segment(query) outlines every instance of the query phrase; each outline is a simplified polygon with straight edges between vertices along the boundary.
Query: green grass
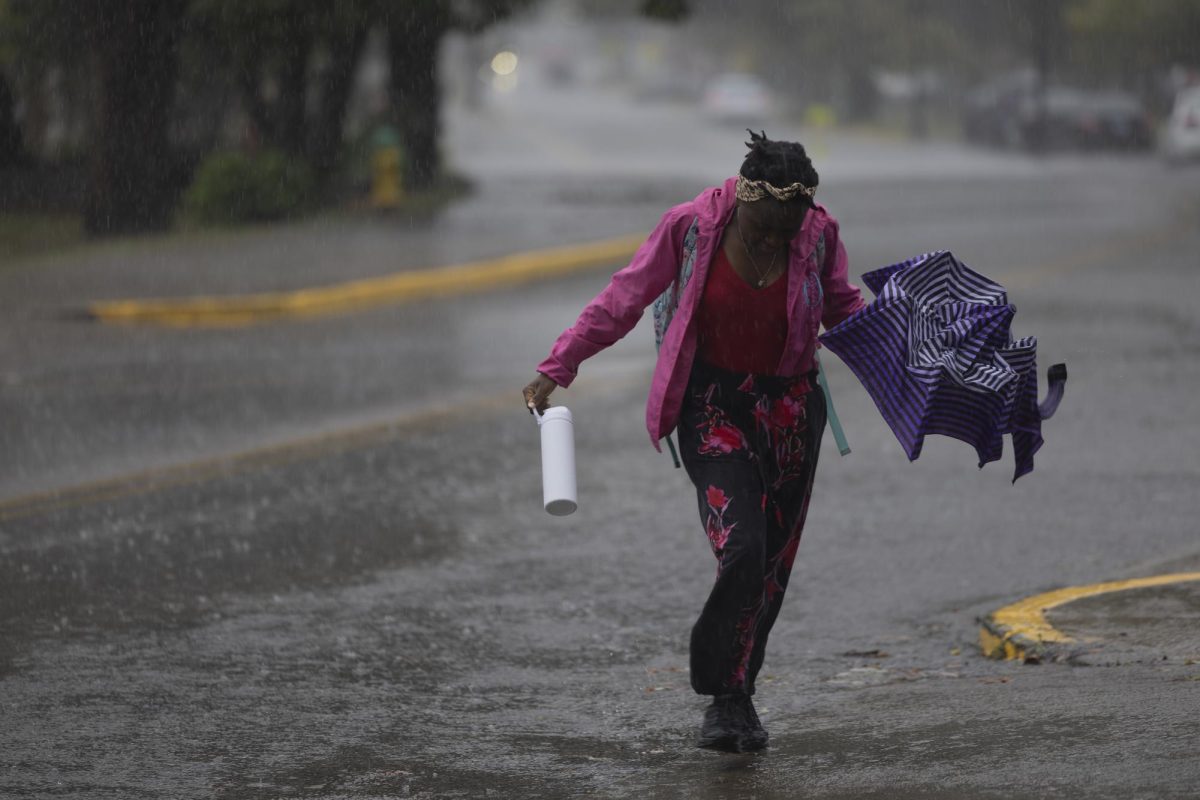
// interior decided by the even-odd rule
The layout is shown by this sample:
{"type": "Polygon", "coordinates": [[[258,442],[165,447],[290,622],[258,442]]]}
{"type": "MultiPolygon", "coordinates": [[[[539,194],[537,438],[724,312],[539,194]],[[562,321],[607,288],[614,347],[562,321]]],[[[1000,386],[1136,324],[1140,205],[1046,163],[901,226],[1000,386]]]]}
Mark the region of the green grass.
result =
{"type": "MultiPolygon", "coordinates": [[[[230,236],[254,235],[272,228],[323,218],[337,219],[379,213],[369,208],[364,199],[356,197],[337,202],[319,210],[274,223],[261,222],[206,226],[180,212],[170,230],[150,234],[97,239],[88,237],[83,229],[81,215],[22,212],[0,212],[0,270],[57,255],[76,249],[139,246],[156,247],[165,240],[224,238],[230,236]]],[[[386,212],[386,217],[427,219],[471,193],[471,183],[460,176],[448,175],[427,190],[405,194],[398,208],[386,212]]]]}
{"type": "Polygon", "coordinates": [[[373,213],[400,218],[407,217],[420,219],[435,216],[438,212],[471,194],[473,187],[469,179],[453,173],[449,173],[442,176],[429,188],[419,191],[405,190],[396,208],[383,211],[377,211],[371,208],[365,190],[347,197],[338,205],[325,211],[336,214],[352,214],[373,213]]]}
{"type": "Polygon", "coordinates": [[[22,213],[0,213],[0,268],[24,259],[62,251],[79,245],[86,240],[83,230],[81,216],[72,214],[22,213]]]}

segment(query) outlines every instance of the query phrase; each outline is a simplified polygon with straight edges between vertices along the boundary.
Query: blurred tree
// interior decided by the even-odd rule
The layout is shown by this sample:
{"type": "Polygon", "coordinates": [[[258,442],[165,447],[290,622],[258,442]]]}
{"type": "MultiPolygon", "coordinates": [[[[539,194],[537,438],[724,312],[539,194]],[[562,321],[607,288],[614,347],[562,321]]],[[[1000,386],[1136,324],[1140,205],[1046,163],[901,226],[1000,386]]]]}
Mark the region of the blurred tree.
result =
{"type": "Polygon", "coordinates": [[[1032,67],[1035,77],[1032,89],[1033,115],[1029,128],[1025,133],[1025,144],[1034,152],[1047,148],[1049,131],[1047,100],[1047,90],[1050,85],[1060,79],[1063,65],[1073,46],[1065,24],[1065,15],[1069,6],[1079,0],[1005,0],[1004,4],[993,1],[982,9],[989,12],[985,17],[995,24],[976,30],[976,41],[983,42],[989,37],[1006,44],[1021,65],[1032,67]],[[1004,15],[997,17],[996,8],[1003,9],[1004,15]]]}
{"type": "Polygon", "coordinates": [[[64,122],[81,111],[91,117],[86,145],[91,175],[83,200],[84,227],[95,235],[164,228],[170,221],[172,180],[176,172],[168,139],[168,128],[175,91],[178,49],[186,0],[7,0],[0,16],[0,38],[11,51],[19,89],[27,101],[25,119],[39,148],[44,141],[50,85],[65,107],[64,122]],[[89,92],[75,92],[78,84],[89,84],[89,92]],[[90,103],[74,102],[86,93],[90,103]]]}
{"type": "Polygon", "coordinates": [[[20,131],[16,124],[15,97],[10,87],[8,74],[13,58],[11,43],[7,39],[6,33],[11,29],[11,12],[7,0],[0,0],[0,167],[13,163],[19,158],[21,141],[20,131]]]}
{"type": "Polygon", "coordinates": [[[6,74],[10,87],[23,106],[22,131],[25,149],[33,156],[44,155],[52,96],[59,95],[64,118],[59,125],[67,130],[64,141],[55,142],[56,146],[70,148],[75,144],[74,137],[90,126],[90,97],[94,82],[93,65],[88,57],[80,55],[88,53],[87,14],[70,13],[71,5],[64,0],[0,0],[0,70],[6,74]]]}
{"type": "Polygon", "coordinates": [[[640,11],[642,15],[650,19],[656,19],[669,22],[678,22],[686,18],[690,12],[689,0],[642,0],[640,11]]]}
{"type": "Polygon", "coordinates": [[[336,165],[347,105],[353,86],[353,78],[374,17],[381,5],[380,0],[343,0],[334,4],[317,0],[260,0],[251,4],[234,0],[192,0],[191,19],[193,35],[205,45],[197,48],[202,57],[211,61],[212,68],[229,71],[254,127],[252,138],[309,163],[320,181],[326,180],[336,165]]]}
{"type": "Polygon", "coordinates": [[[1029,147],[1036,152],[1044,151],[1049,144],[1049,127],[1047,99],[1047,90],[1051,83],[1059,62],[1068,44],[1065,34],[1064,15],[1066,0],[1025,0],[1027,17],[1032,23],[1031,55],[1037,77],[1035,114],[1032,128],[1029,133],[1029,147]]]}
{"type": "Polygon", "coordinates": [[[10,74],[15,56],[13,44],[11,40],[12,22],[12,11],[7,0],[0,0],[0,168],[19,162],[23,156],[22,134],[16,119],[16,98],[11,86],[10,74]]]}
{"type": "MultiPolygon", "coordinates": [[[[412,188],[422,189],[435,182],[441,171],[441,162],[437,144],[440,130],[440,95],[437,72],[437,54],[443,37],[453,29],[476,33],[537,2],[533,0],[405,0],[383,3],[382,18],[387,33],[391,76],[390,99],[402,137],[407,158],[407,181],[412,188]]],[[[605,0],[598,4],[606,9],[617,7],[624,13],[636,11],[647,17],[678,22],[690,12],[691,0],[605,0]]],[[[583,2],[585,11],[597,3],[583,2]]]]}
{"type": "Polygon", "coordinates": [[[403,142],[407,161],[406,177],[410,187],[419,190],[431,186],[441,174],[441,162],[438,144],[440,129],[440,95],[437,72],[438,53],[443,37],[454,28],[474,34],[510,15],[515,11],[530,5],[536,0],[406,0],[384,3],[382,21],[387,34],[390,71],[390,101],[403,142]]]}
{"type": "Polygon", "coordinates": [[[24,153],[21,130],[17,123],[15,105],[15,97],[4,71],[0,69],[0,168],[17,163],[23,159],[24,153]]]}
{"type": "Polygon", "coordinates": [[[1176,64],[1200,69],[1200,3],[1195,0],[1143,0],[1133,3],[1110,0],[1074,0],[1066,11],[1066,25],[1073,43],[1070,66],[1074,74],[1082,80],[1109,82],[1135,89],[1144,89],[1143,81],[1176,64]]]}
{"type": "Polygon", "coordinates": [[[236,0],[192,0],[192,15],[199,34],[209,40],[215,64],[231,69],[247,111],[262,142],[308,161],[321,181],[328,178],[336,163],[355,72],[371,28],[379,27],[386,33],[390,72],[389,101],[408,156],[407,174],[410,184],[419,190],[430,185],[440,173],[438,149],[440,91],[437,82],[437,55],[443,37],[454,28],[477,32],[534,0],[342,0],[336,4],[320,0],[260,0],[252,4],[236,0]]]}
{"type": "Polygon", "coordinates": [[[185,0],[92,0],[70,3],[70,13],[81,17],[95,59],[96,99],[94,131],[91,146],[91,179],[84,208],[84,228],[95,236],[167,228],[172,215],[171,185],[175,167],[167,134],[178,69],[178,50],[185,0]]]}
{"type": "MultiPolygon", "coordinates": [[[[437,75],[437,57],[442,38],[459,20],[449,0],[410,0],[404,3],[388,4],[382,16],[387,35],[390,72],[389,98],[403,142],[407,163],[406,176],[409,187],[419,190],[430,187],[441,173],[441,163],[438,142],[440,127],[440,94],[437,75]]],[[[478,4],[472,3],[470,11],[475,11],[478,4]]]]}
{"type": "MultiPolygon", "coordinates": [[[[767,61],[758,68],[775,75],[774,82],[791,86],[793,96],[802,103],[833,103],[844,120],[855,122],[873,118],[879,103],[876,76],[882,70],[904,71],[917,78],[931,71],[953,73],[973,49],[959,24],[965,4],[951,0],[791,0],[787,2],[752,0],[738,19],[767,61]]],[[[913,97],[912,126],[918,130],[925,128],[923,82],[916,80],[913,97]]]]}

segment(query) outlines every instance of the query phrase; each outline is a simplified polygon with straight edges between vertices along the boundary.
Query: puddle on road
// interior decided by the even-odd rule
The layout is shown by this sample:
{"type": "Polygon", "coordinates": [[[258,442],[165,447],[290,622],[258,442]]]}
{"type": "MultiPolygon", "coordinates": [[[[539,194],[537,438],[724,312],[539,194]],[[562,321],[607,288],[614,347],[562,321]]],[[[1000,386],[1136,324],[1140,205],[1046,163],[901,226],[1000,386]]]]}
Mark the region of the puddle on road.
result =
{"type": "Polygon", "coordinates": [[[396,491],[411,480],[421,461],[407,444],[392,441],[321,460],[279,465],[196,484],[56,511],[6,523],[11,541],[21,543],[0,554],[0,675],[13,667],[14,652],[22,643],[47,638],[88,637],[114,630],[170,631],[221,620],[233,595],[269,596],[309,590],[321,591],[362,582],[380,571],[439,558],[461,544],[462,533],[447,515],[435,513],[443,498],[427,491],[422,504],[410,490],[396,491]]]}

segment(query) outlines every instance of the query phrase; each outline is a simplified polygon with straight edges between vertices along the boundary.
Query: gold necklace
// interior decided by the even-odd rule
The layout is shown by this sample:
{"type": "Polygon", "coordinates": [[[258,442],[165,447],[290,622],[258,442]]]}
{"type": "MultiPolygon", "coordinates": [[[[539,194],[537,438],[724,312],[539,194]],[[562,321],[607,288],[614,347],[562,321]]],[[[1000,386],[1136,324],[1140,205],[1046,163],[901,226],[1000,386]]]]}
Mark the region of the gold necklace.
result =
{"type": "Polygon", "coordinates": [[[758,277],[756,288],[761,288],[765,285],[767,278],[773,273],[779,252],[778,248],[774,253],[768,268],[765,272],[761,271],[750,250],[745,240],[740,224],[740,215],[737,215],[736,222],[738,233],[745,252],[758,277]]]}

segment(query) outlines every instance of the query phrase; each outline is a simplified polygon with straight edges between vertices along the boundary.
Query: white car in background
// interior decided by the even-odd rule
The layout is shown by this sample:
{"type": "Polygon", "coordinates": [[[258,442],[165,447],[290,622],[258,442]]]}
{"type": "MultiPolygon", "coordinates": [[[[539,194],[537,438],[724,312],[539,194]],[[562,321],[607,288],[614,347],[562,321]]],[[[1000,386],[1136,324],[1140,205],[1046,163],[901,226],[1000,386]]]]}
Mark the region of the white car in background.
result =
{"type": "Polygon", "coordinates": [[[716,121],[752,125],[769,122],[773,110],[773,100],[770,92],[760,78],[750,73],[733,72],[717,75],[707,86],[703,94],[702,108],[705,114],[716,121]]]}
{"type": "Polygon", "coordinates": [[[1171,162],[1179,162],[1192,159],[1200,159],[1200,86],[1180,91],[1176,97],[1173,110],[1162,133],[1161,146],[1164,157],[1171,162]]]}

